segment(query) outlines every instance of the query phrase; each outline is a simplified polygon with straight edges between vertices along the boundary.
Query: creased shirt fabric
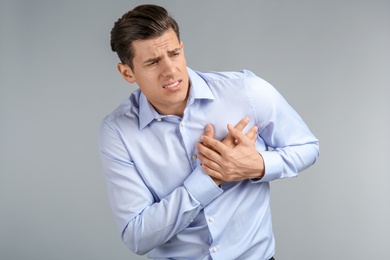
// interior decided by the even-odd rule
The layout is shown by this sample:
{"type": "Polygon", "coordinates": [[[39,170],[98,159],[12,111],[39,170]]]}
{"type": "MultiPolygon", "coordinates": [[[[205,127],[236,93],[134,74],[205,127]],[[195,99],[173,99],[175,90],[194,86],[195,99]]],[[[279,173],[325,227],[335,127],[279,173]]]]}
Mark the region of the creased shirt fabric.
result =
{"type": "Polygon", "coordinates": [[[147,254],[150,259],[268,259],[273,256],[275,249],[270,207],[270,191],[269,182],[275,179],[295,176],[315,162],[319,153],[318,141],[301,118],[277,91],[268,83],[249,71],[231,72],[198,72],[188,68],[191,85],[188,100],[183,117],[171,115],[160,115],[147,100],[143,93],[138,89],[116,109],[103,120],[100,131],[100,152],[107,183],[110,204],[123,241],[130,250],[138,254],[147,254]],[[259,128],[256,145],[264,160],[266,173],[262,179],[237,182],[223,183],[220,187],[201,169],[195,146],[202,134],[207,123],[211,123],[215,129],[215,138],[221,140],[228,134],[227,123],[234,125],[245,116],[251,119],[244,132],[256,124],[259,128]]]}

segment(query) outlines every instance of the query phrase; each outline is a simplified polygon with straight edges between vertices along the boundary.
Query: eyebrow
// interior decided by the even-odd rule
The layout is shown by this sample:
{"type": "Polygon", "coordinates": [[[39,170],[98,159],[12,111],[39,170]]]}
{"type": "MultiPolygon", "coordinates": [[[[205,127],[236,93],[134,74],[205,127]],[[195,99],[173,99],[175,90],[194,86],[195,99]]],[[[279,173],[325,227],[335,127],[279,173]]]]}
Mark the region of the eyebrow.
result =
{"type": "Polygon", "coordinates": [[[177,48],[173,49],[175,50],[169,51],[168,50],[168,54],[171,55],[181,50],[181,48],[179,47],[177,48]]]}
{"type": "MultiPolygon", "coordinates": [[[[147,64],[155,62],[159,62],[157,61],[161,60],[161,57],[155,57],[151,58],[143,62],[143,64],[147,64]]],[[[169,56],[170,56],[179,51],[183,48],[179,47],[177,48],[176,48],[170,51],[167,51],[169,56]]]]}

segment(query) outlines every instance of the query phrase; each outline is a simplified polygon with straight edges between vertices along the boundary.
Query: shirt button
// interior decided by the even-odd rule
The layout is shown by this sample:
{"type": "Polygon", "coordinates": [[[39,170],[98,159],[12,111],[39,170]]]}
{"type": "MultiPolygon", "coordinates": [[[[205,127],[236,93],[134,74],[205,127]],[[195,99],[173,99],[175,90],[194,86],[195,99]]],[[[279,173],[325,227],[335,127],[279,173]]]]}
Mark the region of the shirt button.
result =
{"type": "Polygon", "coordinates": [[[192,156],[193,161],[194,160],[197,159],[197,155],[195,154],[193,155],[192,156]]]}
{"type": "Polygon", "coordinates": [[[214,218],[213,217],[209,217],[209,221],[212,222],[214,221],[214,218]]]}
{"type": "Polygon", "coordinates": [[[215,247],[213,247],[212,250],[214,253],[218,251],[219,250],[215,247]]]}
{"type": "Polygon", "coordinates": [[[162,119],[161,118],[157,118],[157,120],[159,123],[162,119]]]}
{"type": "Polygon", "coordinates": [[[183,121],[179,124],[183,127],[185,126],[185,122],[183,121]]]}

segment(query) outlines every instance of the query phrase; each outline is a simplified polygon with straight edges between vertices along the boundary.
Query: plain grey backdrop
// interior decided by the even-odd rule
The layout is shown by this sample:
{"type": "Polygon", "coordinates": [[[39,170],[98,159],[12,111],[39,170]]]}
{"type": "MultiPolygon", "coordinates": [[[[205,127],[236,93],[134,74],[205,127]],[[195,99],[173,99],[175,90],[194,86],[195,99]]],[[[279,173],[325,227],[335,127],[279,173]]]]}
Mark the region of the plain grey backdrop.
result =
{"type": "MultiPolygon", "coordinates": [[[[188,65],[196,70],[232,70],[249,69],[275,86],[301,115],[320,140],[321,153],[319,162],[296,178],[272,182],[272,204],[274,228],[277,245],[275,257],[279,260],[298,259],[377,259],[381,260],[390,259],[390,57],[390,1],[369,0],[365,1],[327,1],[309,0],[287,1],[273,0],[233,1],[153,1],[166,7],[180,24],[188,65]]],[[[137,87],[124,81],[116,70],[117,57],[109,48],[109,34],[114,22],[125,12],[144,1],[73,0],[61,1],[39,0],[32,1],[0,0],[0,259],[48,259],[146,259],[131,253],[122,243],[108,205],[105,182],[98,155],[98,128],[103,117],[111,111],[137,87]]]]}

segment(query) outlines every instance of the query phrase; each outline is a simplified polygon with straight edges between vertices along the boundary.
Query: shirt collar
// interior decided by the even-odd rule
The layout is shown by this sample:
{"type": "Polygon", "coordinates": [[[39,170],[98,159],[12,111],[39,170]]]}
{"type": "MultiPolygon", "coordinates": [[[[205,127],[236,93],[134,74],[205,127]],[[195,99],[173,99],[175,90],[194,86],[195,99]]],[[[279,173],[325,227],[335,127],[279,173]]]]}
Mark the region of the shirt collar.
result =
{"type": "MultiPolygon", "coordinates": [[[[204,78],[197,72],[189,68],[187,68],[188,73],[190,81],[190,86],[189,95],[187,103],[187,106],[193,103],[197,99],[208,99],[213,100],[215,99],[213,94],[204,78]]],[[[148,125],[151,121],[164,117],[157,112],[149,102],[144,94],[140,90],[139,111],[139,128],[142,129],[148,125]]]]}

